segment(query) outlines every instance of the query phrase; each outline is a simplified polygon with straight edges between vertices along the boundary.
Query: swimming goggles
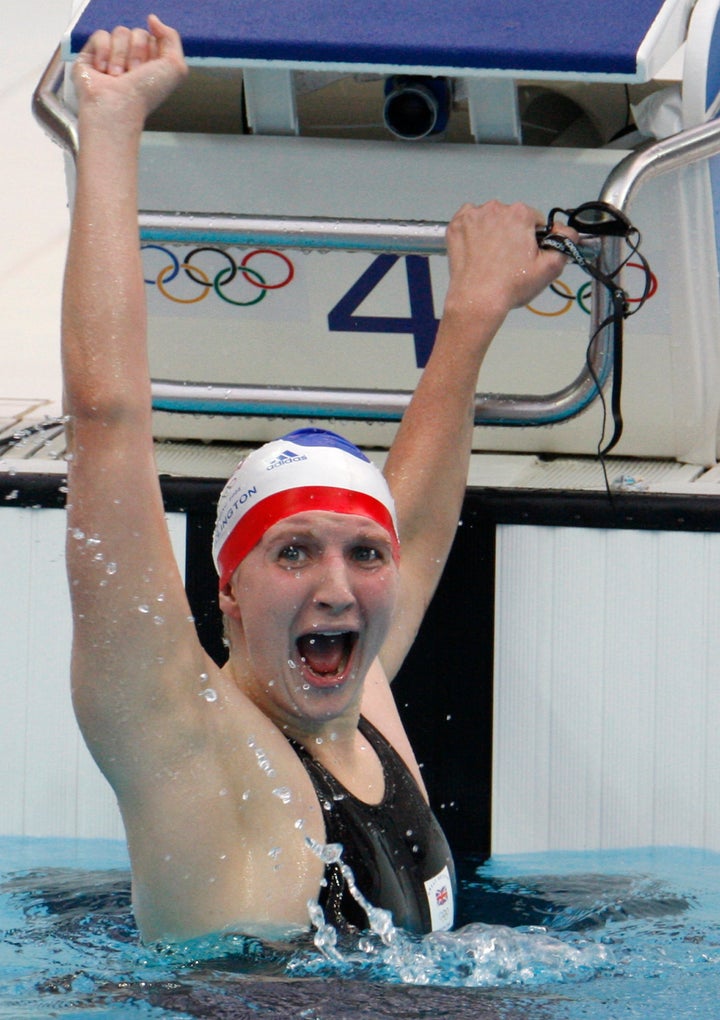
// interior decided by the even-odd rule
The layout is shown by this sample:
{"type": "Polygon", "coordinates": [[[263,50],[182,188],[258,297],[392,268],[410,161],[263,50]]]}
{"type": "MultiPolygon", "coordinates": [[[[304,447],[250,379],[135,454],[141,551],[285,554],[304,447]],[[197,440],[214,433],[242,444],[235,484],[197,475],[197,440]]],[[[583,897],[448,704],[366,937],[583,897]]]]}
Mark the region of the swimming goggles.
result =
{"type": "MultiPolygon", "coordinates": [[[[603,425],[597,452],[601,460],[616,446],[622,435],[623,425],[621,402],[623,356],[623,321],[641,308],[653,291],[654,278],[648,262],[639,250],[642,235],[623,213],[608,203],[597,201],[583,204],[574,209],[552,208],[548,214],[546,226],[537,233],[540,248],[555,250],[562,253],[608,290],[611,300],[611,312],[598,326],[591,336],[585,355],[589,371],[597,388],[603,406],[603,425]],[[589,259],[571,239],[555,232],[554,227],[559,217],[564,217],[568,226],[582,235],[593,237],[614,237],[623,239],[627,250],[616,267],[600,267],[598,261],[589,259]],[[593,346],[607,327],[613,327],[613,349],[611,410],[614,426],[610,440],[603,445],[606,430],[607,410],[601,382],[597,377],[591,358],[593,346]],[[632,257],[643,272],[644,283],[641,295],[630,302],[629,296],[619,282],[620,274],[632,257]]],[[[561,292],[551,285],[551,289],[562,296],[561,292]]]]}

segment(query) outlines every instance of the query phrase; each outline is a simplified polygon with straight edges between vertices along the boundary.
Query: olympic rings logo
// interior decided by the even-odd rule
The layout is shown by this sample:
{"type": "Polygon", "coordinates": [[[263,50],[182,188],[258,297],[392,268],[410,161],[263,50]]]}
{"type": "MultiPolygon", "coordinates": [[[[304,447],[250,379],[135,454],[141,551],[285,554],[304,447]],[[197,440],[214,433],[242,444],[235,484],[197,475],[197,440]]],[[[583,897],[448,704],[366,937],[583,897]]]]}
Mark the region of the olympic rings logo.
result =
{"type": "Polygon", "coordinates": [[[269,291],[279,290],[289,285],[294,278],[295,268],[289,257],[275,249],[258,248],[247,252],[238,264],[226,249],[210,246],[194,247],[181,261],[171,249],[161,245],[148,243],[141,246],[141,251],[155,250],[170,259],[158,272],[154,279],[144,278],[147,285],[155,285],[164,298],[178,304],[191,305],[203,301],[212,293],[226,303],[240,307],[256,305],[264,299],[269,291]],[[191,285],[190,296],[184,296],[188,288],[187,280],[191,285]],[[263,268],[262,274],[257,267],[259,263],[263,268]],[[249,263],[259,259],[253,267],[249,263]],[[193,288],[198,288],[198,293],[193,293],[193,288]],[[176,287],[168,287],[175,282],[176,287]],[[235,283],[233,290],[228,289],[235,283]]]}
{"type": "MultiPolygon", "coordinates": [[[[559,317],[570,311],[574,304],[578,305],[582,312],[589,315],[591,311],[590,300],[592,284],[589,280],[585,282],[574,292],[564,280],[558,279],[547,289],[561,299],[561,305],[549,309],[537,307],[531,304],[524,306],[533,314],[543,317],[559,317]]],[[[658,280],[654,273],[650,272],[650,287],[645,299],[648,300],[656,294],[658,287],[658,280]]],[[[628,303],[632,305],[641,302],[643,298],[628,298],[628,303]]],[[[627,268],[644,269],[640,264],[629,262],[627,268]]]]}

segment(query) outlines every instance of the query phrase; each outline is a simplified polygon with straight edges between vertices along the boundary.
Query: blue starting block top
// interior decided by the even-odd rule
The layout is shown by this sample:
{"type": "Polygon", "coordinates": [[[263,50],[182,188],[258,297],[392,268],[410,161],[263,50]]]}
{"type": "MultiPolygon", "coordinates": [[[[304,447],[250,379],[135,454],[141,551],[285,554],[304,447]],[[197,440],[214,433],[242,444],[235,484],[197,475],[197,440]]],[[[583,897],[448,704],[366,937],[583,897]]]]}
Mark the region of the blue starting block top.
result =
{"type": "Polygon", "coordinates": [[[63,42],[64,57],[71,60],[94,30],[122,24],[131,26],[145,25],[150,10],[181,32],[187,58],[192,63],[267,65],[311,69],[395,71],[401,69],[469,76],[503,75],[644,81],[651,77],[646,58],[680,0],[489,0],[406,0],[393,4],[383,0],[283,0],[250,3],[223,0],[89,0],[63,42]]]}

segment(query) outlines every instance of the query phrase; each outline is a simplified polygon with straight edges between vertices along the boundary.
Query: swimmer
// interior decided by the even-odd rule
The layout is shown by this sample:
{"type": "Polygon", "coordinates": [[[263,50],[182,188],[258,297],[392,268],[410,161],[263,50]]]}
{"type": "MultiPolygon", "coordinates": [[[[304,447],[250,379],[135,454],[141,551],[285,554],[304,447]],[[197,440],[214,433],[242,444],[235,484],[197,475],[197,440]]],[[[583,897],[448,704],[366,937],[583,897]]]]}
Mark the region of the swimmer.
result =
{"type": "Polygon", "coordinates": [[[534,231],[544,218],[524,205],[464,205],[447,228],[450,281],[435,346],[389,453],[383,476],[356,448],[331,432],[300,430],[262,448],[239,466],[220,498],[214,548],[230,658],[221,669],[203,652],[168,535],[153,450],[145,304],[137,221],[137,160],[145,118],[184,80],[186,69],[179,34],[152,15],[147,28],[94,33],[74,66],[80,146],[63,300],[63,372],[70,455],[67,558],[73,613],[72,691],[75,710],[85,741],[119,799],[132,865],[134,911],[144,940],[178,941],[226,931],[273,936],[310,928],[308,903],[319,900],[331,922],[367,926],[366,912],[349,903],[345,870],[322,847],[339,842],[366,901],[392,911],[395,923],[417,933],[452,925],[453,872],[449,848],[428,804],[422,777],[394,701],[390,685],[414,639],[451,547],[465,490],[478,374],[486,351],[510,309],[527,303],[563,271],[563,255],[538,249],[534,231]]]}

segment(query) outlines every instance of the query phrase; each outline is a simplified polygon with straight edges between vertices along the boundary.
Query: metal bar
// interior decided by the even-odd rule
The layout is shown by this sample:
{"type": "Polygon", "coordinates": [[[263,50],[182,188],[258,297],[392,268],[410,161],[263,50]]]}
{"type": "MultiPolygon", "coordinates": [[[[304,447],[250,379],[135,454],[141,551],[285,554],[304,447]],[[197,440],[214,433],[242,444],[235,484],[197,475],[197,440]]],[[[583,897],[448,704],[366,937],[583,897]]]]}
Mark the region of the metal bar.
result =
{"type": "Polygon", "coordinates": [[[64,78],[64,67],[59,46],[50,61],[33,94],[32,101],[33,114],[52,139],[68,151],[76,159],[79,145],[77,123],[75,117],[59,97],[64,78]]]}
{"type": "MultiPolygon", "coordinates": [[[[141,242],[198,245],[206,243],[239,246],[265,246],[323,250],[361,251],[375,253],[445,255],[447,250],[445,238],[447,223],[427,221],[372,221],[348,218],[256,216],[242,214],[177,212],[144,210],[139,212],[138,219],[141,242]]],[[[601,252],[599,239],[582,234],[577,246],[586,259],[595,261],[601,252]]]]}
{"type": "Polygon", "coordinates": [[[208,243],[243,246],[261,245],[319,250],[330,250],[430,254],[445,254],[445,223],[377,221],[312,217],[254,216],[237,214],[140,211],[139,216],[140,240],[152,242],[198,244],[208,243]]]}
{"type": "MultiPolygon", "coordinates": [[[[155,379],[152,385],[153,409],[187,413],[274,416],[381,421],[391,422],[400,420],[413,395],[408,391],[362,390],[354,389],[306,387],[259,386],[204,382],[189,383],[155,379]]],[[[597,389],[591,375],[586,372],[567,387],[544,398],[539,417],[537,399],[521,394],[477,394],[475,404],[475,424],[491,425],[546,425],[549,412],[553,421],[561,421],[578,413],[596,397],[597,389]]],[[[598,351],[594,360],[596,365],[603,366],[608,353],[605,349],[598,351]]]]}
{"type": "MultiPolygon", "coordinates": [[[[404,253],[441,254],[445,253],[445,223],[376,221],[337,219],[238,216],[223,214],[141,211],[139,215],[140,237],[145,241],[266,245],[314,249],[404,253]]],[[[152,379],[153,407],[188,413],[290,415],[384,421],[400,420],[412,394],[404,391],[270,387],[211,382],[194,384],[152,379]]],[[[588,359],[575,379],[561,390],[545,395],[519,394],[476,394],[475,424],[511,426],[538,426],[561,422],[579,414],[595,399],[612,371],[612,341],[608,329],[593,342],[588,359]]],[[[34,113],[45,129],[76,159],[78,150],[77,119],[59,98],[65,70],[58,48],[32,97],[34,113]]],[[[593,280],[591,338],[610,309],[603,289],[593,280]]],[[[588,241],[587,254],[598,255],[588,241]]]]}
{"type": "Polygon", "coordinates": [[[627,210],[641,185],[657,176],[716,154],[720,151],[720,119],[715,119],[663,139],[650,143],[631,153],[618,163],[609,174],[601,192],[600,199],[609,203],[622,212],[627,210]]]}

